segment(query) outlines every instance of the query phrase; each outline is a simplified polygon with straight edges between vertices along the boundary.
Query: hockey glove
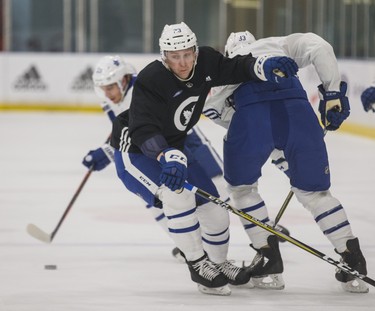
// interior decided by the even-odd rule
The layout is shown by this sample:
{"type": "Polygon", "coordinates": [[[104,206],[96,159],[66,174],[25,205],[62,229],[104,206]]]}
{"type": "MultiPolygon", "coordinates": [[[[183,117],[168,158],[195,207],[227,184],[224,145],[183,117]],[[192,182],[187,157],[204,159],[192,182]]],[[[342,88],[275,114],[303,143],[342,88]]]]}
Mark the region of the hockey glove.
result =
{"type": "Polygon", "coordinates": [[[183,188],[184,183],[187,178],[187,159],[184,153],[174,148],[169,148],[164,150],[162,155],[159,160],[161,167],[162,171],[160,177],[160,182],[166,186],[173,191],[183,188]]]}
{"type": "Polygon", "coordinates": [[[318,86],[320,99],[319,107],[319,111],[321,115],[321,121],[325,129],[332,131],[337,130],[343,122],[350,114],[350,107],[349,102],[347,96],[345,96],[347,88],[347,83],[342,81],[340,84],[340,92],[332,91],[325,91],[322,84],[318,86]]]}
{"type": "Polygon", "coordinates": [[[94,172],[95,171],[99,171],[105,168],[110,162],[114,161],[114,152],[112,147],[107,144],[104,144],[103,146],[95,150],[91,150],[84,158],[82,162],[87,168],[89,168],[93,167],[94,172]]]}
{"type": "Polygon", "coordinates": [[[375,112],[375,87],[370,87],[366,89],[363,92],[361,96],[361,100],[363,105],[364,110],[367,112],[371,110],[374,112],[375,112]]]}
{"type": "Polygon", "coordinates": [[[298,66],[294,60],[290,58],[285,56],[279,57],[273,57],[270,55],[264,55],[258,57],[256,61],[254,66],[254,70],[258,78],[263,81],[270,81],[276,83],[280,83],[284,79],[294,76],[298,71],[298,66]]]}

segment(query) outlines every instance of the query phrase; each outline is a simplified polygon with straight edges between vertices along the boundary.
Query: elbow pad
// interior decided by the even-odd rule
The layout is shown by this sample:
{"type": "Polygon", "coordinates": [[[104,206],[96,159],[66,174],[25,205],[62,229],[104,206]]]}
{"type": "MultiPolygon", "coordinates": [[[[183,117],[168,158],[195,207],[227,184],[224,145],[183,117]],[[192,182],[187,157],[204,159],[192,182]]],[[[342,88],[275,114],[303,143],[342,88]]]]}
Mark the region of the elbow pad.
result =
{"type": "Polygon", "coordinates": [[[143,143],[140,148],[143,154],[150,158],[157,159],[158,155],[165,149],[169,147],[167,142],[163,136],[159,134],[154,136],[143,142],[143,143]]]}

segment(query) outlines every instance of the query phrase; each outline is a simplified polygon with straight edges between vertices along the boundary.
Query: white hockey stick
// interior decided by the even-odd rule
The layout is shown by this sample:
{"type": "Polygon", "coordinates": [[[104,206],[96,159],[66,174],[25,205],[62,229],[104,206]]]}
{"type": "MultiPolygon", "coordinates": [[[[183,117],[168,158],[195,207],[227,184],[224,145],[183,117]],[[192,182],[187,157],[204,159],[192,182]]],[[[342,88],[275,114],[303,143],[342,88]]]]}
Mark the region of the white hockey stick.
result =
{"type": "Polygon", "coordinates": [[[67,215],[81,191],[83,187],[87,181],[93,170],[92,166],[87,172],[84,177],[79,186],[68,205],[59,221],[57,225],[51,234],[49,234],[45,232],[34,224],[28,224],[26,229],[29,234],[33,237],[43,242],[47,243],[51,243],[67,215]]]}
{"type": "MultiPolygon", "coordinates": [[[[34,224],[28,224],[26,230],[32,237],[46,243],[51,243],[67,215],[77,198],[87,181],[93,171],[93,167],[91,167],[87,172],[84,177],[64,212],[57,225],[51,234],[49,234],[45,232],[34,224]]],[[[107,144],[110,141],[111,135],[109,135],[106,141],[107,144]]]]}
{"type": "Polygon", "coordinates": [[[51,243],[52,241],[52,235],[45,232],[35,225],[33,224],[28,224],[26,229],[29,234],[33,237],[43,242],[47,243],[51,243]]]}

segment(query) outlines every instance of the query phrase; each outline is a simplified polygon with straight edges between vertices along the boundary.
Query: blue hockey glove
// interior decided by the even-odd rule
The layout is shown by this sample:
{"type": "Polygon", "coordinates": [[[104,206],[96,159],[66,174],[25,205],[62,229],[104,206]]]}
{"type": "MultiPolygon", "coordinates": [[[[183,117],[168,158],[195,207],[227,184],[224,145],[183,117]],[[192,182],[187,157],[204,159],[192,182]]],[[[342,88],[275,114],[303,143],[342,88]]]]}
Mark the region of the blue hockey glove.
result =
{"type": "Polygon", "coordinates": [[[273,57],[270,55],[264,55],[258,57],[256,61],[254,66],[254,70],[258,78],[264,81],[270,81],[276,83],[280,83],[284,79],[294,76],[298,71],[298,66],[294,60],[290,58],[285,56],[279,57],[273,57]]]}
{"type": "Polygon", "coordinates": [[[367,112],[371,110],[374,112],[375,112],[375,87],[370,87],[366,89],[363,92],[361,96],[361,100],[363,105],[364,110],[367,112]]]}
{"type": "Polygon", "coordinates": [[[340,84],[340,92],[332,91],[325,91],[322,84],[318,86],[320,98],[319,109],[321,116],[321,121],[325,129],[332,131],[337,130],[343,122],[350,114],[350,107],[348,99],[345,95],[347,90],[347,83],[342,81],[340,84]]]}
{"type": "Polygon", "coordinates": [[[105,168],[110,162],[114,161],[114,152],[112,147],[107,144],[104,144],[103,146],[95,150],[91,150],[84,158],[82,162],[87,168],[89,168],[93,167],[94,172],[95,171],[99,171],[105,168]]]}
{"type": "Polygon", "coordinates": [[[161,167],[162,171],[160,177],[160,182],[166,186],[173,191],[183,188],[184,183],[187,178],[187,159],[184,153],[174,148],[169,148],[164,150],[162,155],[159,160],[161,167]]]}

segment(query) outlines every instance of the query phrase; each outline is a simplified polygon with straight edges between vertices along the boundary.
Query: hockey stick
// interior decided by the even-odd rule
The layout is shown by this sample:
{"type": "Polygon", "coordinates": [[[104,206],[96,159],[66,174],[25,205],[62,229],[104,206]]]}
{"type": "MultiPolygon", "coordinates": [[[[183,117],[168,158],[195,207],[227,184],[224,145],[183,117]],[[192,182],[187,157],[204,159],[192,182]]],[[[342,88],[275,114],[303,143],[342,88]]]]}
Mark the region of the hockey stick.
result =
{"type": "Polygon", "coordinates": [[[275,228],[282,216],[289,203],[292,198],[294,194],[295,193],[291,190],[290,190],[279,211],[275,218],[273,226],[275,228]]]}
{"type": "Polygon", "coordinates": [[[347,273],[356,277],[364,281],[373,286],[375,286],[375,280],[368,277],[351,268],[351,267],[344,263],[341,263],[331,258],[317,250],[301,242],[296,239],[281,232],[275,229],[271,226],[246,213],[236,209],[227,203],[216,197],[190,184],[185,183],[184,188],[215,204],[220,206],[232,213],[244,219],[249,221],[254,224],[283,239],[298,247],[315,256],[342,270],[347,273]]]}
{"type": "MultiPolygon", "coordinates": [[[[29,234],[33,237],[43,242],[47,243],[51,243],[63,222],[76,200],[87,181],[93,171],[93,167],[90,167],[90,168],[86,173],[84,177],[69,203],[64,212],[57,225],[50,235],[35,225],[33,224],[28,224],[26,229],[29,234]]],[[[111,135],[107,138],[106,143],[108,143],[109,142],[111,135]]]]}

